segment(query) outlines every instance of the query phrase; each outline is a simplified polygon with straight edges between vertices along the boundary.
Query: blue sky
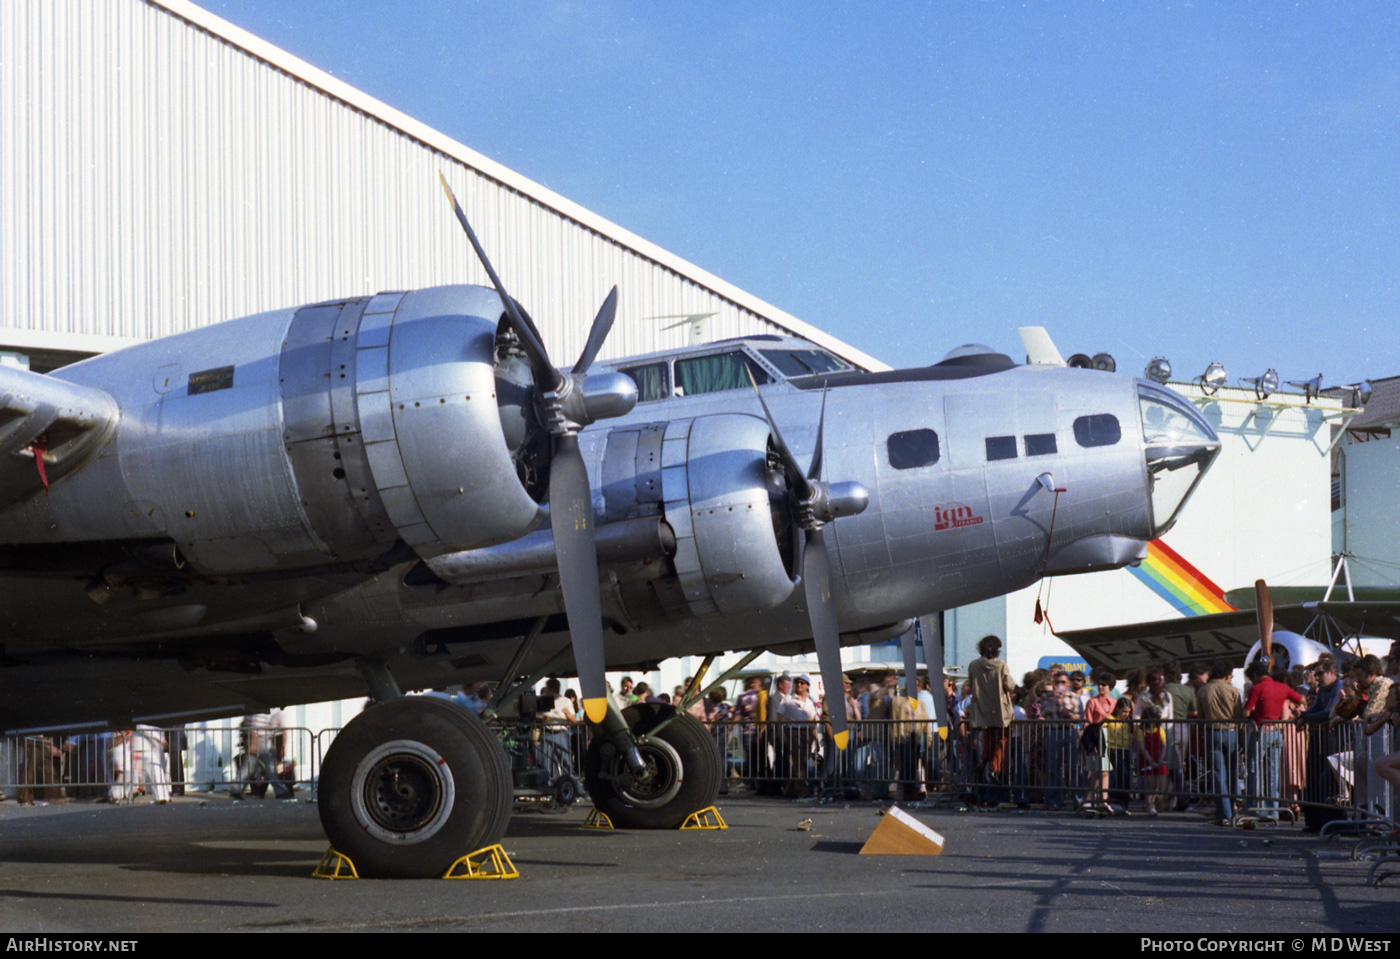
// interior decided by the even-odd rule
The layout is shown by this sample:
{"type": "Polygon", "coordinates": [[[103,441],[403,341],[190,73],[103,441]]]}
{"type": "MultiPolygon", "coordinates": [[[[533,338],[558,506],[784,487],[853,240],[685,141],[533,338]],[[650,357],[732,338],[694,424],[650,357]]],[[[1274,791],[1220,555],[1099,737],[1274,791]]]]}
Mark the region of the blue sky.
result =
{"type": "Polygon", "coordinates": [[[1064,353],[1110,351],[1122,370],[1138,373],[1153,354],[1167,355],[1180,377],[1221,360],[1234,378],[1276,367],[1286,380],[1322,373],[1329,384],[1400,373],[1400,6],[1380,3],[1224,3],[618,2],[351,2],[347,0],[202,0],[217,14],[736,285],[899,367],[934,362],[954,345],[975,340],[1018,355],[1017,325],[1044,324],[1064,353]]]}

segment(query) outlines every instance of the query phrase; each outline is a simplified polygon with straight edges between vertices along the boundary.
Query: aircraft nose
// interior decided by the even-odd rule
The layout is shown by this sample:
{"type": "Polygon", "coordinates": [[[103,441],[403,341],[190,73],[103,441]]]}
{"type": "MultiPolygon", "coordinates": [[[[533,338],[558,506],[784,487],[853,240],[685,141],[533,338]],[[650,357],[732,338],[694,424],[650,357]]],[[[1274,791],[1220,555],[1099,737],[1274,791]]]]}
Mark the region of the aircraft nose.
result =
{"type": "Polygon", "coordinates": [[[1194,490],[1220,451],[1221,443],[1212,426],[1195,406],[1177,394],[1156,384],[1140,381],[1138,387],[1154,538],[1159,537],[1174,525],[1181,508],[1194,490]]]}

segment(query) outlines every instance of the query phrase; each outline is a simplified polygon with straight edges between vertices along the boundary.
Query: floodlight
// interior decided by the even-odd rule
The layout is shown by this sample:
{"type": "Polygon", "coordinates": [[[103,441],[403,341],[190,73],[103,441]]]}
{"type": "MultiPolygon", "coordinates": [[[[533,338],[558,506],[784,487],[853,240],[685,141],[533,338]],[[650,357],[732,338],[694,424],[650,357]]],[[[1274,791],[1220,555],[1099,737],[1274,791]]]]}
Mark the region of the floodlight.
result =
{"type": "Polygon", "coordinates": [[[1241,381],[1253,385],[1257,400],[1264,401],[1273,393],[1277,391],[1280,381],[1277,371],[1270,367],[1262,376],[1255,378],[1242,377],[1241,381]]]}
{"type": "Polygon", "coordinates": [[[1348,388],[1351,390],[1351,406],[1354,408],[1360,408],[1365,406],[1369,401],[1372,395],[1372,386],[1368,379],[1355,384],[1350,384],[1348,388]]]}
{"type": "Polygon", "coordinates": [[[1075,353],[1070,356],[1066,362],[1069,367],[1074,368],[1091,369],[1095,366],[1093,362],[1087,355],[1080,353],[1075,353]]]}
{"type": "Polygon", "coordinates": [[[1225,367],[1217,362],[1211,362],[1199,379],[1203,392],[1209,395],[1214,395],[1226,382],[1228,377],[1225,367]]]}
{"type": "Polygon", "coordinates": [[[1094,355],[1092,360],[1093,366],[1096,370],[1107,372],[1116,372],[1116,363],[1113,357],[1109,354],[1100,352],[1094,355]]]}
{"type": "Polygon", "coordinates": [[[1310,403],[1312,398],[1318,398],[1322,376],[1320,373],[1316,376],[1306,381],[1287,381],[1288,385],[1296,387],[1302,390],[1305,394],[1305,402],[1310,403]]]}
{"type": "Polygon", "coordinates": [[[1156,357],[1151,360],[1144,371],[1144,377],[1160,384],[1166,384],[1171,377],[1172,369],[1170,362],[1162,357],[1156,357]]]}

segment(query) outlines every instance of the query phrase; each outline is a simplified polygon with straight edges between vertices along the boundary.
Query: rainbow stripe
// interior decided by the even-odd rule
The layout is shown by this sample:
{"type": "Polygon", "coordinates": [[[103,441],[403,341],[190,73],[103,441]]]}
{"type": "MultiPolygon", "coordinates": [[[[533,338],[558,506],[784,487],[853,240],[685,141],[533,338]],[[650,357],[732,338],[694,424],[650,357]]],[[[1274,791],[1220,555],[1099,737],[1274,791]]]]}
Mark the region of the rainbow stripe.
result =
{"type": "Polygon", "coordinates": [[[1154,540],[1148,544],[1148,557],[1137,567],[1128,567],[1130,572],[1183,615],[1191,616],[1233,611],[1237,608],[1225,601],[1221,588],[1161,540],[1154,540]]]}

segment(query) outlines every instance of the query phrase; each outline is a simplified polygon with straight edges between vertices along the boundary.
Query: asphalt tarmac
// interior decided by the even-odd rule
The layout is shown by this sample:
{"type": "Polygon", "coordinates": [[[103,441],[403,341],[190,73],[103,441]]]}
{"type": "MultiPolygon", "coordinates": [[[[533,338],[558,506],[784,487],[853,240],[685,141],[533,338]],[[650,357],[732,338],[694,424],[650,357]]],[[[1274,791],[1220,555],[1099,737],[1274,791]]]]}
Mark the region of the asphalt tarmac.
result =
{"type": "Polygon", "coordinates": [[[114,806],[80,802],[20,808],[11,799],[0,805],[0,929],[6,933],[393,931],[625,932],[874,931],[1236,933],[1373,935],[1400,932],[1400,876],[1374,888],[1366,885],[1368,864],[1349,860],[1347,841],[1324,842],[1293,827],[1246,830],[1213,827],[1195,813],[1089,821],[1064,812],[905,807],[947,839],[941,857],[857,855],[880,819],[873,804],[817,805],[745,796],[721,798],[728,830],[696,832],[583,831],[586,803],[562,813],[515,814],[504,844],[522,878],[508,881],[323,881],[310,876],[326,847],[313,803],[190,796],[163,805],[114,806]]]}

